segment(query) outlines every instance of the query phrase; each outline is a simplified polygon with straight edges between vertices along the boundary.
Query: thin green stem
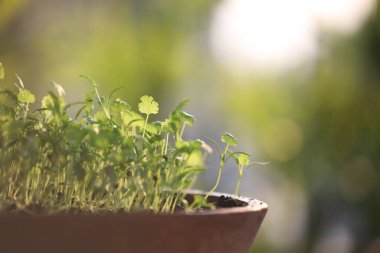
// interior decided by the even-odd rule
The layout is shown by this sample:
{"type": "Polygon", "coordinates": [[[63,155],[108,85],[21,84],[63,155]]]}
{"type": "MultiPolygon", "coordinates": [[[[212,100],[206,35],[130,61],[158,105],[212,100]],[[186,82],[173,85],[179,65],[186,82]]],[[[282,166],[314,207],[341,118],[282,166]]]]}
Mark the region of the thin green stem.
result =
{"type": "Polygon", "coordinates": [[[222,170],[223,166],[220,166],[219,169],[218,173],[217,180],[213,188],[206,194],[205,198],[207,199],[211,193],[212,194],[217,188],[221,178],[222,170]]]}
{"type": "Polygon", "coordinates": [[[186,122],[185,122],[182,127],[179,137],[180,140],[182,140],[182,137],[186,126],[186,122]]]}
{"type": "Polygon", "coordinates": [[[24,116],[23,118],[25,121],[28,113],[29,107],[29,103],[26,103],[24,116]]]}
{"type": "Polygon", "coordinates": [[[167,153],[168,146],[169,140],[169,133],[167,133],[165,142],[165,146],[164,155],[168,154],[167,153]]]}
{"type": "Polygon", "coordinates": [[[99,93],[97,88],[95,84],[92,85],[94,85],[94,89],[95,91],[100,104],[108,119],[111,119],[110,115],[108,111],[105,107],[102,101],[99,93]]]}
{"type": "Polygon", "coordinates": [[[144,138],[146,127],[148,121],[149,115],[150,114],[147,114],[143,129],[143,133],[142,137],[144,138]]]}
{"type": "Polygon", "coordinates": [[[237,195],[238,195],[239,190],[242,178],[242,173],[240,174],[239,172],[239,175],[235,190],[234,194],[237,195]]]}
{"type": "Polygon", "coordinates": [[[225,161],[225,157],[229,147],[229,145],[226,145],[226,147],[224,151],[220,156],[221,161],[220,161],[218,174],[217,176],[217,180],[213,188],[206,194],[205,198],[207,199],[209,196],[211,194],[216,190],[219,184],[221,177],[221,176],[225,161]]]}

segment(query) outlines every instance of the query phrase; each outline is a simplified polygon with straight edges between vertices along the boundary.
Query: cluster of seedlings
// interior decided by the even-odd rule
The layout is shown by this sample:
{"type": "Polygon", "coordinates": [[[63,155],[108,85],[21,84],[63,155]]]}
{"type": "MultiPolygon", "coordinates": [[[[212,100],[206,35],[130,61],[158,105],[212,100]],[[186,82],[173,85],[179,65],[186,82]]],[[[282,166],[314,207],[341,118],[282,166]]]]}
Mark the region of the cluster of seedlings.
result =
{"type": "MultiPolygon", "coordinates": [[[[192,211],[204,208],[215,208],[212,203],[207,202],[207,198],[218,186],[222,170],[226,161],[231,158],[237,162],[239,177],[235,192],[237,195],[244,170],[251,165],[248,154],[231,150],[237,143],[236,139],[228,133],[221,135],[221,141],[225,144],[224,148],[219,147],[213,140],[209,140],[219,154],[220,161],[219,172],[215,185],[206,196],[197,196],[191,204],[186,201],[186,190],[191,188],[199,172],[208,168],[204,165],[206,156],[213,151],[203,140],[184,140],[183,134],[186,127],[194,124],[195,118],[182,110],[190,102],[186,100],[179,103],[164,121],[149,122],[149,117],[159,111],[159,104],[151,96],[142,96],[136,112],[126,101],[118,98],[114,99],[115,89],[106,99],[100,95],[96,84],[91,79],[83,77],[92,85],[83,102],[66,104],[64,99],[65,91],[60,85],[54,83],[55,92],[50,92],[38,102],[33,94],[25,88],[22,79],[16,75],[18,81],[14,89],[4,89],[0,91],[4,98],[0,104],[0,212],[25,212],[40,213],[91,212],[89,213],[146,211],[155,212],[173,212],[179,207],[187,211],[192,211]],[[77,113],[68,113],[69,107],[77,113]]],[[[0,79],[4,79],[4,71],[0,63],[0,79]]]]}

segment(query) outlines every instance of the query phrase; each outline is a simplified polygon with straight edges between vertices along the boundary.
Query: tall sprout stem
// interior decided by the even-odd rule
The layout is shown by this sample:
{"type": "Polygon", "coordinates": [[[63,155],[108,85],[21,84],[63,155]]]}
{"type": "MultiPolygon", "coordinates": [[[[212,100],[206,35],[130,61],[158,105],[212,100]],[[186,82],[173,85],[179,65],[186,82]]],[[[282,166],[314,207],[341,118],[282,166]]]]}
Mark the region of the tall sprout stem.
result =
{"type": "Polygon", "coordinates": [[[184,123],[181,130],[179,137],[179,139],[183,139],[182,138],[186,125],[186,123],[184,123]]]}
{"type": "Polygon", "coordinates": [[[169,138],[169,133],[166,134],[165,146],[164,151],[164,155],[168,154],[167,153],[169,138]]]}
{"type": "Polygon", "coordinates": [[[150,114],[147,114],[145,122],[144,121],[143,134],[142,136],[144,139],[146,127],[148,121],[149,115],[150,114]]]}
{"type": "Polygon", "coordinates": [[[220,161],[218,174],[217,176],[217,180],[213,188],[206,194],[205,198],[207,199],[209,196],[211,194],[216,190],[220,182],[221,176],[225,161],[226,154],[228,150],[229,146],[230,145],[227,145],[224,151],[220,156],[221,161],[220,161]]]}
{"type": "Polygon", "coordinates": [[[26,120],[28,114],[29,108],[29,103],[26,103],[25,110],[24,114],[23,119],[26,120]]]}
{"type": "Polygon", "coordinates": [[[92,84],[94,85],[94,89],[97,97],[102,108],[108,119],[111,119],[109,112],[104,105],[101,99],[101,97],[97,88],[96,84],[92,84]]]}
{"type": "Polygon", "coordinates": [[[220,181],[222,170],[223,166],[220,166],[219,169],[218,173],[217,180],[213,188],[206,194],[205,198],[207,199],[211,193],[213,193],[217,188],[220,181]]]}
{"type": "Polygon", "coordinates": [[[237,195],[238,195],[239,190],[243,174],[242,172],[242,168],[239,168],[239,174],[238,179],[235,190],[234,194],[237,195]]]}

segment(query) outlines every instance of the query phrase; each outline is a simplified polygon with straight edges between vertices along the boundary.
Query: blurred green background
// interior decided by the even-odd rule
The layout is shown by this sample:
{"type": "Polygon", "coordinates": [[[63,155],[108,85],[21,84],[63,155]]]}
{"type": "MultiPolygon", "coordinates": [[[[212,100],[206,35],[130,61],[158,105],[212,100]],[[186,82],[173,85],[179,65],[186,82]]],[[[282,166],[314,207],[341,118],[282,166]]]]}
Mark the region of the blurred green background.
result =
{"type": "MultiPolygon", "coordinates": [[[[253,247],[253,252],[373,253],[380,252],[380,20],[379,2],[373,0],[320,0],[317,4],[299,0],[218,0],[171,1],[167,0],[138,0],[84,1],[0,0],[0,60],[6,69],[6,79],[1,85],[11,85],[15,80],[14,73],[18,73],[39,99],[51,88],[50,79],[65,87],[67,100],[80,100],[89,86],[77,76],[84,74],[97,81],[105,94],[117,86],[126,86],[118,94],[134,106],[143,94],[153,95],[160,103],[163,117],[180,99],[187,97],[193,101],[188,110],[197,117],[198,123],[187,135],[193,137],[206,135],[216,138],[225,130],[232,131],[240,141],[242,148],[253,154],[253,160],[271,162],[265,166],[257,166],[249,171],[242,184],[242,194],[260,199],[269,204],[269,212],[253,247]]],[[[220,191],[232,192],[237,176],[236,170],[231,163],[225,171],[220,191]]],[[[216,167],[201,177],[197,187],[208,190],[216,176],[216,167]]],[[[212,158],[209,165],[215,166],[212,158]]]]}

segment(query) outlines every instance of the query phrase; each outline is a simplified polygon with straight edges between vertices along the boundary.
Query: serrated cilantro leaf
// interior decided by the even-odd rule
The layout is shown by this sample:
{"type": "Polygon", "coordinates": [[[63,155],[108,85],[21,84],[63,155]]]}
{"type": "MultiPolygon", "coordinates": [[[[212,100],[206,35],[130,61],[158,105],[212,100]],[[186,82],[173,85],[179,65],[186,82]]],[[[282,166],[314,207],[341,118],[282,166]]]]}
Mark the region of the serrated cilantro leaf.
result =
{"type": "Polygon", "coordinates": [[[138,105],[139,111],[147,115],[153,114],[157,114],[159,110],[159,106],[157,102],[153,100],[153,97],[144,95],[140,98],[141,102],[138,105]]]}
{"type": "Polygon", "coordinates": [[[35,97],[30,91],[26,89],[22,89],[22,91],[21,89],[17,95],[17,98],[19,102],[23,103],[27,103],[30,104],[35,102],[35,97]]]}

